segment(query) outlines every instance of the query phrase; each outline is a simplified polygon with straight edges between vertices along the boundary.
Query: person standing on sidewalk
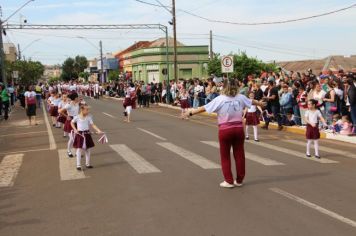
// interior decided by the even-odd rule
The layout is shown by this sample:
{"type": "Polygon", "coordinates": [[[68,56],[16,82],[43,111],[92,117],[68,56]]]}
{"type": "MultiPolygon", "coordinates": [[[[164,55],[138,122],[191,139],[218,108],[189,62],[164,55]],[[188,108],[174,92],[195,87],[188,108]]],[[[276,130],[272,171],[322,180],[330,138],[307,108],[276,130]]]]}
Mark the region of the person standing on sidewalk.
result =
{"type": "Polygon", "coordinates": [[[348,100],[350,104],[350,111],[353,127],[353,134],[356,134],[356,77],[354,74],[352,80],[350,80],[350,86],[348,90],[348,100]]]}
{"type": "MultiPolygon", "coordinates": [[[[267,104],[269,110],[273,115],[274,119],[277,121],[278,125],[278,130],[282,130],[283,129],[282,122],[280,114],[280,110],[279,95],[278,87],[276,87],[274,81],[272,80],[271,79],[268,83],[268,87],[265,91],[265,98],[268,102],[268,106],[267,104]]],[[[268,129],[270,121],[270,118],[266,116],[265,119],[265,125],[261,128],[265,129],[268,129]]]]}
{"type": "Polygon", "coordinates": [[[0,115],[2,115],[2,111],[4,108],[4,119],[7,120],[8,120],[8,115],[10,103],[10,98],[8,90],[2,85],[0,85],[0,97],[1,101],[0,106],[0,115]]]}
{"type": "Polygon", "coordinates": [[[42,83],[39,83],[35,88],[36,95],[37,105],[40,109],[41,107],[41,100],[43,91],[42,87],[42,83]]]}
{"type": "Polygon", "coordinates": [[[225,180],[220,185],[220,187],[227,188],[232,188],[236,186],[242,186],[245,175],[245,158],[244,145],[245,137],[243,123],[243,115],[244,109],[255,105],[263,107],[265,104],[256,100],[248,99],[246,96],[239,94],[239,88],[238,81],[234,79],[226,80],[224,82],[223,94],[219,96],[206,105],[189,111],[185,113],[186,117],[204,112],[213,113],[217,113],[218,117],[220,151],[222,170],[225,180]],[[232,175],[230,153],[232,147],[236,166],[237,178],[234,180],[232,175]]]}

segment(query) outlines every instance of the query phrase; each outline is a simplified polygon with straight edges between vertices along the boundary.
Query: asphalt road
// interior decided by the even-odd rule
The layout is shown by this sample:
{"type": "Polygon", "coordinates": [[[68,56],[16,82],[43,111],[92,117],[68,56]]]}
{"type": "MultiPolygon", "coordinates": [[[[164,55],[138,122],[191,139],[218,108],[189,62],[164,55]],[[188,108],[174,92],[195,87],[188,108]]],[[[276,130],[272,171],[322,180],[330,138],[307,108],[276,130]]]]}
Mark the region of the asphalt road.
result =
{"type": "Polygon", "coordinates": [[[179,120],[179,111],[157,107],[135,110],[133,114],[133,122],[129,124],[122,122],[122,103],[110,99],[86,100],[91,105],[95,123],[108,134],[109,144],[97,144],[92,153],[93,169],[76,172],[74,160],[66,158],[63,153],[67,146],[61,130],[51,128],[55,143],[50,142],[45,116],[40,112],[39,127],[28,127],[22,110],[17,108],[8,123],[2,122],[0,128],[0,235],[67,235],[174,236],[186,235],[190,236],[281,235],[356,235],[356,192],[355,188],[356,172],[356,154],[354,145],[325,140],[321,141],[323,159],[319,162],[304,158],[305,149],[303,136],[273,130],[260,132],[260,145],[248,140],[245,146],[247,154],[247,175],[243,188],[221,189],[218,184],[223,180],[219,164],[216,121],[212,117],[198,116],[188,121],[179,120]]]}

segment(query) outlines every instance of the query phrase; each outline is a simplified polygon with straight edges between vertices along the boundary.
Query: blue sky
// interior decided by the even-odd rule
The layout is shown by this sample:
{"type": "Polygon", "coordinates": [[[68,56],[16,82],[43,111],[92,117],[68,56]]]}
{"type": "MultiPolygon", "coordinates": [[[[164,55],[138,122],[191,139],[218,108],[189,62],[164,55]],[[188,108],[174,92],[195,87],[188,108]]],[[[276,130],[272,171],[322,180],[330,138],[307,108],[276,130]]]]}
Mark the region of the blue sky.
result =
{"type": "MultiPolygon", "coordinates": [[[[210,28],[214,33],[214,51],[223,54],[231,52],[245,51],[251,56],[255,56],[265,61],[297,60],[313,58],[321,58],[331,55],[346,55],[356,54],[356,8],[332,15],[311,20],[279,25],[257,26],[240,26],[208,22],[183,13],[179,9],[187,10],[208,18],[239,22],[259,22],[298,18],[325,12],[348,6],[356,2],[351,0],[301,0],[297,1],[265,0],[177,0],[177,16],[178,40],[187,45],[205,45],[209,43],[208,35],[210,28]]],[[[19,23],[21,15],[27,19],[29,23],[38,24],[112,24],[157,23],[167,25],[171,17],[164,9],[141,4],[133,0],[107,0],[103,1],[85,0],[35,0],[16,15],[10,19],[10,23],[19,23]]],[[[29,31],[9,30],[4,40],[20,44],[22,48],[26,48],[23,53],[27,57],[48,64],[62,63],[65,58],[79,54],[92,58],[98,56],[98,50],[95,46],[102,39],[105,52],[114,52],[122,50],[136,41],[143,40],[151,40],[164,36],[160,31],[131,30],[111,31],[29,31]],[[77,37],[86,37],[87,41],[77,37]]],[[[27,0],[0,0],[4,19],[27,0]]],[[[170,5],[171,0],[160,0],[163,4],[170,5]]],[[[156,0],[145,0],[155,4],[156,0]]]]}

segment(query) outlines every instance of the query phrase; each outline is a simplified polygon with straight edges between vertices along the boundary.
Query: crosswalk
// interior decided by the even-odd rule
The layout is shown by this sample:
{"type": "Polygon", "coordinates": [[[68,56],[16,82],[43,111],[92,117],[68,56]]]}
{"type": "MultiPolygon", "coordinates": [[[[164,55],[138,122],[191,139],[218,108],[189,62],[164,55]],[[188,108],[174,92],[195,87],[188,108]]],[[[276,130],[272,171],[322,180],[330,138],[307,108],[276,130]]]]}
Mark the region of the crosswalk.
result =
{"type": "MultiPolygon", "coordinates": [[[[147,130],[140,130],[143,132],[157,139],[153,144],[152,149],[155,150],[158,148],[159,152],[166,152],[168,157],[165,161],[173,162],[179,158],[185,162],[203,170],[216,170],[220,169],[220,165],[217,151],[211,153],[206,156],[206,148],[211,147],[217,150],[220,144],[216,141],[197,141],[196,145],[190,146],[191,148],[182,147],[175,143],[169,142],[164,138],[156,135],[147,130]],[[200,151],[196,150],[204,150],[205,155],[200,151]]],[[[306,158],[304,152],[298,151],[284,147],[280,141],[277,145],[270,142],[246,142],[246,159],[264,167],[281,167],[285,168],[289,165],[288,163],[291,159],[305,161],[315,162],[319,164],[338,164],[341,159],[335,160],[324,158],[320,159],[312,158],[306,158]],[[264,156],[255,152],[255,147],[259,147],[259,150],[264,150],[268,153],[279,153],[278,160],[275,160],[272,155],[264,156]]],[[[133,172],[140,175],[155,174],[160,174],[165,171],[163,167],[152,161],[143,154],[141,150],[137,150],[129,144],[112,144],[107,146],[114,155],[110,155],[110,158],[120,158],[132,168],[133,172]]],[[[17,177],[23,163],[24,155],[30,155],[25,152],[20,154],[10,154],[0,157],[0,187],[12,187],[16,182],[17,177]]],[[[67,153],[65,149],[60,149],[55,152],[58,154],[59,181],[64,181],[83,180],[90,177],[85,174],[90,172],[76,170],[76,162],[75,158],[68,158],[67,153]]],[[[339,156],[355,158],[355,154],[341,150],[334,150],[333,148],[322,146],[321,151],[332,154],[327,157],[339,156]]],[[[296,140],[281,140],[283,143],[294,144],[298,146],[305,146],[304,142],[296,140]]]]}

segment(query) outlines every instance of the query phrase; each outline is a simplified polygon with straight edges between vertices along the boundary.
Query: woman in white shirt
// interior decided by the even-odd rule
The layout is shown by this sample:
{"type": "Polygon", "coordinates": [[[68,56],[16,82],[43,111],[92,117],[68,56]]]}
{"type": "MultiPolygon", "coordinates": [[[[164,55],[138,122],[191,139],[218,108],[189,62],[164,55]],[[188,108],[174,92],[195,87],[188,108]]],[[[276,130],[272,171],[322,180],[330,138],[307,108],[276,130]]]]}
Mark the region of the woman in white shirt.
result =
{"type": "Polygon", "coordinates": [[[243,113],[245,108],[251,107],[251,105],[255,105],[263,107],[265,103],[250,99],[243,95],[239,94],[239,86],[237,80],[232,79],[230,80],[225,80],[224,83],[223,95],[219,96],[206,105],[189,111],[185,114],[187,117],[196,114],[204,112],[213,113],[217,113],[218,117],[220,151],[222,170],[225,180],[220,185],[220,187],[227,188],[232,188],[236,186],[242,186],[245,175],[245,159],[244,144],[245,138],[243,124],[243,113]],[[232,147],[236,166],[237,178],[234,180],[232,175],[230,153],[232,147]]]}

